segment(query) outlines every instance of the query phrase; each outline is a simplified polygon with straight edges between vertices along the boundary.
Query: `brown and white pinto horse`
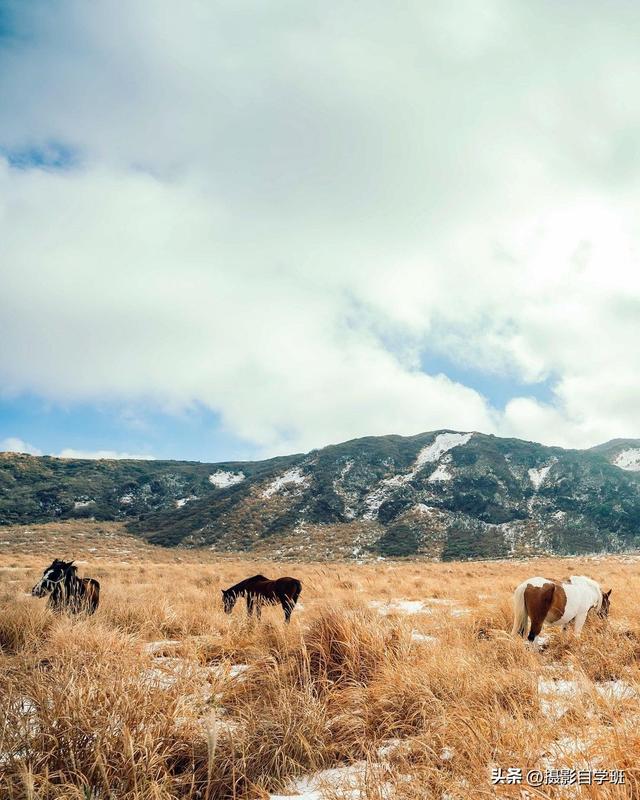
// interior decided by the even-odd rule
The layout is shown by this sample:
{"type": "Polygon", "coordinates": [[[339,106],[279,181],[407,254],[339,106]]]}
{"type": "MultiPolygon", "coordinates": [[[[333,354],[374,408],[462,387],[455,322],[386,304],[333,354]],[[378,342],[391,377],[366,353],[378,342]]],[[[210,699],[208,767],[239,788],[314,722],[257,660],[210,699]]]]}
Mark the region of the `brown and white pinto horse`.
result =
{"type": "Polygon", "coordinates": [[[81,613],[92,614],[96,611],[99,603],[100,584],[92,578],[77,578],[77,570],[73,561],[69,562],[55,559],[49,567],[45,569],[40,580],[32,589],[32,596],[43,597],[50,592],[48,606],[55,612],[67,612],[75,614],[81,613]]]}
{"type": "Polygon", "coordinates": [[[532,620],[527,639],[533,643],[541,630],[544,622],[566,628],[571,621],[575,621],[575,635],[579,636],[590,610],[594,608],[600,617],[607,618],[609,611],[611,590],[604,592],[594,580],[584,576],[571,576],[569,580],[562,582],[541,577],[533,577],[521,583],[516,589],[513,596],[514,620],[512,635],[525,636],[528,619],[532,620]]]}
{"type": "Polygon", "coordinates": [[[284,577],[274,580],[270,580],[262,575],[256,575],[222,591],[224,610],[229,615],[233,609],[238,596],[245,596],[249,617],[255,608],[257,618],[261,617],[261,604],[273,605],[279,602],[284,610],[285,622],[289,622],[290,616],[302,589],[301,582],[297,579],[290,577],[284,577]]]}

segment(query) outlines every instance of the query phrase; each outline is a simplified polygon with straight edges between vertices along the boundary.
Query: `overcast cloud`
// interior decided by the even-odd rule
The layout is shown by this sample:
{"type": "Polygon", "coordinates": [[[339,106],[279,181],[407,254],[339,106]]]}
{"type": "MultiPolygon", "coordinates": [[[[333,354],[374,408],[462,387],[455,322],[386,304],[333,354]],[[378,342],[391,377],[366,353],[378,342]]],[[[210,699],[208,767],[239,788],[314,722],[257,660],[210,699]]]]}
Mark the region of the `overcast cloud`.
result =
{"type": "Polygon", "coordinates": [[[421,3],[290,3],[130,0],[126,3],[62,1],[9,3],[0,49],[0,383],[7,394],[33,393],[54,402],[132,402],[182,413],[199,404],[220,414],[226,430],[270,453],[305,449],[357,436],[447,428],[477,430],[570,446],[589,446],[616,436],[640,436],[638,214],[640,179],[640,7],[629,2],[538,3],[492,0],[421,3]],[[454,365],[458,376],[479,370],[520,386],[504,407],[496,407],[467,381],[429,372],[429,357],[454,365]],[[550,398],[540,399],[539,385],[552,386],[550,398]]]}

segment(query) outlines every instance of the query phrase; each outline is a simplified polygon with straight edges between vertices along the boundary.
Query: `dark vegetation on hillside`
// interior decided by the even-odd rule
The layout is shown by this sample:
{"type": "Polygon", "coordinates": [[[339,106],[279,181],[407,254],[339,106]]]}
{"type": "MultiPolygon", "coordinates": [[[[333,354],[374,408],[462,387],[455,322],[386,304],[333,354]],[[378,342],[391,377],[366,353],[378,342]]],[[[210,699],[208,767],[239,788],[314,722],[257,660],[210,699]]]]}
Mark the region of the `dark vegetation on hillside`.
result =
{"type": "Polygon", "coordinates": [[[640,539],[640,473],[621,469],[611,463],[624,448],[638,447],[638,442],[621,440],[584,451],[547,447],[535,443],[477,434],[416,470],[417,455],[446,432],[431,432],[412,437],[368,437],[297,455],[256,462],[203,463],[160,461],[92,461],[8,454],[0,455],[0,524],[23,524],[68,519],[124,520],[131,531],[158,545],[206,545],[222,551],[246,550],[275,551],[298,538],[310,548],[330,525],[341,529],[344,547],[340,554],[403,557],[425,554],[451,559],[507,556],[521,552],[579,553],[636,547],[640,539]],[[226,486],[214,486],[209,477],[219,471],[243,475],[242,481],[226,486]],[[436,467],[445,478],[434,477],[436,467]]]}

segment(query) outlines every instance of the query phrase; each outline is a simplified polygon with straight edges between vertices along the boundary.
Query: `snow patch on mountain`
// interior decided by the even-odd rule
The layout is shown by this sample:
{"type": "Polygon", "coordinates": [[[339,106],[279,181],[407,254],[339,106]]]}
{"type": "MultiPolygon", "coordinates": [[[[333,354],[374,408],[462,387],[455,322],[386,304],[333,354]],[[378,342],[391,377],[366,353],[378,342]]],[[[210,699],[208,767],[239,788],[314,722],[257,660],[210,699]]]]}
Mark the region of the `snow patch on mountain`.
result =
{"type": "Polygon", "coordinates": [[[245,480],[246,477],[242,471],[236,473],[229,471],[219,470],[209,476],[209,482],[218,488],[227,488],[233,485],[240,483],[245,480]]]}
{"type": "Polygon", "coordinates": [[[424,503],[418,503],[413,506],[412,510],[419,514],[431,514],[435,513],[437,514],[441,513],[441,509],[424,503]]]}
{"type": "Polygon", "coordinates": [[[538,491],[542,485],[549,471],[553,465],[553,462],[538,468],[532,468],[528,470],[529,478],[535,490],[538,491]]]}
{"type": "Polygon", "coordinates": [[[74,503],[74,510],[77,510],[87,508],[95,504],[95,500],[76,500],[74,503]]]}
{"type": "Polygon", "coordinates": [[[406,474],[393,476],[382,480],[374,490],[368,494],[364,500],[365,511],[363,515],[364,519],[372,520],[376,517],[380,507],[395,489],[410,481],[415,476],[416,470],[406,474]]]}
{"type": "MultiPolygon", "coordinates": [[[[436,436],[434,441],[420,450],[410,471],[400,475],[396,475],[382,480],[374,490],[365,498],[364,503],[366,510],[363,516],[367,519],[374,519],[380,507],[394,489],[398,488],[414,479],[418,473],[428,464],[435,462],[452,449],[465,444],[471,439],[474,433],[443,433],[436,436]]],[[[452,476],[445,465],[440,465],[429,478],[429,481],[436,481],[451,480],[452,476]]]]}
{"type": "Polygon", "coordinates": [[[177,508],[183,508],[187,503],[198,499],[197,495],[192,495],[182,498],[176,499],[175,503],[177,508]]]}
{"type": "Polygon", "coordinates": [[[285,487],[290,486],[307,487],[309,484],[309,478],[303,474],[300,468],[296,467],[289,470],[276,478],[267,486],[262,495],[263,498],[268,498],[277,493],[281,492],[285,487]]]}
{"type": "Polygon", "coordinates": [[[451,473],[448,468],[449,466],[449,462],[443,459],[443,460],[437,467],[434,471],[428,478],[429,482],[450,481],[453,477],[451,473]]]}
{"type": "Polygon", "coordinates": [[[414,473],[427,463],[436,461],[445,453],[456,447],[466,444],[472,437],[474,433],[444,433],[437,435],[433,442],[429,445],[423,448],[418,454],[415,464],[414,473]]]}
{"type": "Polygon", "coordinates": [[[640,448],[630,448],[620,452],[613,460],[614,465],[622,469],[632,471],[640,471],[640,448]]]}
{"type": "Polygon", "coordinates": [[[355,519],[356,515],[356,511],[354,505],[357,499],[357,495],[347,490],[344,484],[345,479],[355,463],[353,459],[347,459],[338,476],[333,482],[333,488],[335,493],[343,500],[344,506],[344,515],[346,519],[355,519]]]}

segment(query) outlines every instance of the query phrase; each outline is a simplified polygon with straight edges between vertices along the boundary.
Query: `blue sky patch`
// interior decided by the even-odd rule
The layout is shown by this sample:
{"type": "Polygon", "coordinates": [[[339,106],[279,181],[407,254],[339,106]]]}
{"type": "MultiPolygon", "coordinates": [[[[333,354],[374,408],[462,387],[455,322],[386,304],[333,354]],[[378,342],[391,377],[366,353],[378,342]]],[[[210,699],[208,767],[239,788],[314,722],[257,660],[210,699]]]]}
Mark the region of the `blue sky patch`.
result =
{"type": "Polygon", "coordinates": [[[180,415],[171,415],[149,408],[145,409],[111,405],[100,408],[87,404],[66,407],[46,402],[32,395],[0,400],[0,443],[9,438],[18,438],[37,448],[45,454],[58,454],[67,448],[84,451],[110,450],[151,456],[162,459],[196,460],[207,462],[230,460],[251,460],[259,457],[258,450],[240,439],[224,431],[218,415],[203,408],[197,408],[180,415]]]}
{"type": "Polygon", "coordinates": [[[522,397],[533,398],[542,403],[551,404],[554,399],[553,387],[557,381],[551,377],[537,383],[526,383],[513,375],[493,373],[483,370],[460,365],[442,355],[431,353],[422,355],[421,362],[421,367],[423,371],[431,375],[444,374],[451,380],[473,389],[482,395],[496,410],[503,410],[509,401],[516,397],[522,397]]]}
{"type": "Polygon", "coordinates": [[[0,148],[0,152],[7,160],[10,165],[17,169],[31,169],[36,168],[54,170],[62,170],[69,169],[77,165],[79,158],[79,154],[77,150],[67,145],[56,142],[48,142],[42,145],[32,145],[21,148],[0,148]]]}

